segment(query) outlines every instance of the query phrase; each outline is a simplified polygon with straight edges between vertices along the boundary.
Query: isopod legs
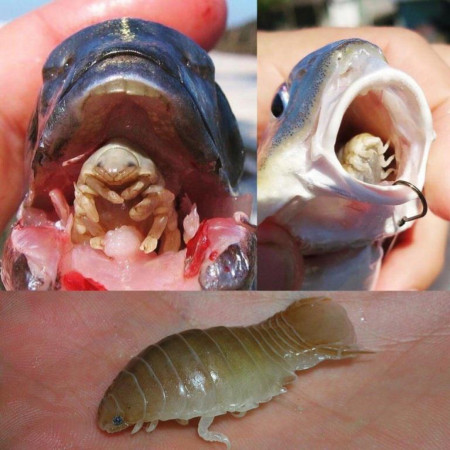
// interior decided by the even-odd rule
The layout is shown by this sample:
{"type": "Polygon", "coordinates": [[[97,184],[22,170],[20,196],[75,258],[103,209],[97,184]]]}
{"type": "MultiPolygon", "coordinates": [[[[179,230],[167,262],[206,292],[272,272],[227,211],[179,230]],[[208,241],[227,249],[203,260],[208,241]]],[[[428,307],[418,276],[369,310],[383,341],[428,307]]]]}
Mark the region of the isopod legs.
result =
{"type": "Polygon", "coordinates": [[[149,433],[156,429],[156,428],[158,424],[158,420],[157,420],[150,422],[147,428],[146,427],[146,432],[149,433]]]}
{"type": "Polygon", "coordinates": [[[224,434],[217,432],[209,431],[208,429],[212,423],[215,417],[211,417],[201,416],[198,426],[198,433],[200,437],[207,441],[213,441],[222,443],[227,446],[227,450],[231,449],[231,444],[229,439],[224,434]]]}
{"type": "Polygon", "coordinates": [[[141,421],[137,422],[131,432],[131,434],[134,434],[138,432],[142,427],[144,423],[142,419],[141,421]]]}

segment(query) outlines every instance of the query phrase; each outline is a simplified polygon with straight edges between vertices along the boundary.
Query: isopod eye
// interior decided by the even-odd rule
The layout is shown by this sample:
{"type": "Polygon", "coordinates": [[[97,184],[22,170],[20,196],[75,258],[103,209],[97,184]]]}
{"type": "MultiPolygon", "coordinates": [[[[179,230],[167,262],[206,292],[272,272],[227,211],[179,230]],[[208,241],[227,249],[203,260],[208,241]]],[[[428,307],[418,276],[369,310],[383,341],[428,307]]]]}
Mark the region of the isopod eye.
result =
{"type": "Polygon", "coordinates": [[[279,89],[275,96],[274,96],[271,107],[271,111],[274,117],[276,118],[280,117],[283,113],[288,102],[289,96],[286,85],[284,83],[279,89]]]}
{"type": "Polygon", "coordinates": [[[118,426],[122,424],[123,422],[123,418],[120,416],[115,416],[112,421],[115,426],[118,426]]]}

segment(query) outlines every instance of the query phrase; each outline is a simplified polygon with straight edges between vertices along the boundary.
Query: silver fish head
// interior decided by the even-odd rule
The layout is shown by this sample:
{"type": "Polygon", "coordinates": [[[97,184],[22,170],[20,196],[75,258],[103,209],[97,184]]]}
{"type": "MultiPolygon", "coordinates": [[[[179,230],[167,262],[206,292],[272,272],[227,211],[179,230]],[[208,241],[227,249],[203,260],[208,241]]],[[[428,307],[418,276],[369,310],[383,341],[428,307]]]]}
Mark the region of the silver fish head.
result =
{"type": "Polygon", "coordinates": [[[350,39],[329,44],[304,58],[294,67],[286,82],[280,86],[273,99],[271,120],[258,150],[258,222],[264,226],[269,223],[285,230],[295,240],[303,255],[317,255],[370,245],[409,227],[411,222],[401,225],[401,217],[418,215],[422,207],[415,191],[405,185],[393,184],[399,180],[405,180],[422,190],[429,148],[434,137],[431,114],[424,95],[417,83],[409,75],[389,66],[381,50],[371,43],[358,39],[350,39]]]}
{"type": "MultiPolygon", "coordinates": [[[[392,184],[399,179],[409,181],[420,189],[424,184],[426,162],[430,145],[434,137],[430,110],[421,89],[410,76],[388,65],[380,49],[371,43],[356,38],[331,44],[307,56],[295,66],[286,82],[278,89],[272,105],[273,116],[258,152],[258,219],[260,223],[270,217],[286,226],[298,237],[314,247],[317,240],[306,230],[299,228],[303,216],[306,220],[305,208],[314,207],[314,223],[308,223],[318,234],[327,229],[326,222],[332,223],[335,231],[316,245],[332,245],[335,241],[365,240],[371,241],[376,235],[396,232],[395,217],[415,212],[420,206],[415,202],[416,196],[409,188],[392,184]],[[381,150],[371,151],[371,144],[363,143],[360,157],[353,168],[343,162],[340,154],[351,139],[362,134],[368,134],[381,142],[381,150]],[[389,225],[382,217],[374,227],[365,225],[380,216],[380,208],[393,224],[389,225]],[[367,167],[361,168],[358,174],[358,166],[365,163],[367,167]],[[393,208],[404,205],[395,211],[393,220],[393,208]]],[[[359,153],[358,142],[354,146],[359,153]]]]}

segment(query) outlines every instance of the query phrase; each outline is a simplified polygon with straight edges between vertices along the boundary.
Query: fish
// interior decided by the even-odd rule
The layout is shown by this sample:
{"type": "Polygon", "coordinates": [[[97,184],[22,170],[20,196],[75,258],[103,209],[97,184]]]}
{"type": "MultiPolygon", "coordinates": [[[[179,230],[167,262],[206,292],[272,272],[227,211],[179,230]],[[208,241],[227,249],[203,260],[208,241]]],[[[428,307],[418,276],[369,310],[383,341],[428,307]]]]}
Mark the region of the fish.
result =
{"type": "Polygon", "coordinates": [[[24,163],[27,171],[28,189],[3,249],[1,277],[6,289],[47,290],[152,290],[249,289],[255,276],[256,242],[255,227],[249,221],[252,200],[249,195],[239,195],[239,181],[243,172],[244,149],[237,123],[226,98],[214,78],[214,65],[209,55],[188,37],[161,24],[130,18],[121,18],[95,24],[72,35],[53,50],[43,68],[43,82],[36,108],[29,126],[24,163]]]}
{"type": "Polygon", "coordinates": [[[154,431],[159,421],[176,420],[185,426],[193,417],[199,417],[198,434],[203,440],[220,442],[231,448],[231,441],[226,435],[209,430],[214,418],[229,412],[238,417],[279,395],[289,392],[286,386],[296,379],[295,372],[309,369],[326,360],[341,360],[372,352],[359,349],[353,326],[343,306],[325,297],[313,297],[294,301],[284,310],[256,325],[241,327],[220,326],[203,330],[199,329],[188,330],[167,337],[145,349],[131,360],[117,376],[105,393],[98,408],[97,422],[100,429],[108,433],[116,433],[133,426],[132,434],[139,432],[147,422],[146,432],[154,431]]]}
{"type": "MultiPolygon", "coordinates": [[[[258,193],[258,268],[268,264],[274,248],[285,253],[285,264],[290,269],[277,271],[292,272],[280,288],[289,289],[365,290],[375,286],[384,252],[382,244],[412,226],[414,221],[409,218],[418,218],[426,214],[426,201],[422,194],[430,145],[435,137],[430,109],[419,85],[407,74],[389,65],[380,48],[370,42],[354,38],[331,43],[305,57],[293,68],[288,78],[276,91],[271,107],[272,116],[258,149],[257,189],[258,193]]],[[[270,267],[274,278],[271,282],[258,277],[258,285],[270,289],[273,284],[280,285],[280,274],[270,267]]]]}

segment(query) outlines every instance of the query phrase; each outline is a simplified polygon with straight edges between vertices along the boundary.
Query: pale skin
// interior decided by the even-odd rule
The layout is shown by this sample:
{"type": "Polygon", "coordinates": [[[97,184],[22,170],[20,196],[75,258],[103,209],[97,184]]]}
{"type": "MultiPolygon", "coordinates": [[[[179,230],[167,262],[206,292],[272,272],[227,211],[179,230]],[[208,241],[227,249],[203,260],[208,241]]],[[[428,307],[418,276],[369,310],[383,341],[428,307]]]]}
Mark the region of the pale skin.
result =
{"type": "Polygon", "coordinates": [[[432,46],[415,33],[403,29],[393,28],[373,28],[339,29],[327,28],[258,34],[258,137],[260,138],[270,116],[270,106],[277,87],[285,80],[296,63],[302,58],[313,51],[331,42],[343,39],[358,37],[372,42],[381,47],[390,65],[411,75],[423,89],[433,115],[433,122],[437,137],[432,146],[427,169],[425,192],[431,212],[398,239],[396,246],[384,260],[376,289],[385,290],[398,290],[425,289],[433,282],[443,267],[447,228],[446,220],[450,220],[450,205],[448,201],[450,182],[446,168],[450,167],[450,117],[450,71],[448,65],[450,60],[449,47],[444,45],[432,46]]]}
{"type": "MultiPolygon", "coordinates": [[[[118,434],[104,434],[96,425],[97,408],[105,390],[129,359],[147,346],[170,334],[187,329],[220,325],[246,325],[261,321],[302,296],[297,293],[242,293],[231,296],[225,293],[207,295],[175,293],[135,294],[128,299],[119,293],[85,293],[81,302],[78,294],[67,293],[63,300],[56,292],[31,297],[27,293],[14,293],[0,303],[0,339],[1,369],[0,411],[3,427],[0,437],[0,447],[11,449],[85,448],[112,449],[146,448],[159,449],[225,449],[224,445],[203,442],[197,435],[197,419],[184,426],[173,421],[162,423],[150,434],[141,431],[132,436],[130,428],[118,434]]],[[[355,328],[359,345],[376,353],[341,362],[328,362],[298,374],[298,378],[288,387],[288,392],[238,418],[227,415],[215,419],[210,429],[227,435],[235,449],[336,448],[356,449],[365,448],[444,448],[450,437],[449,421],[450,417],[450,358],[448,350],[450,343],[450,303],[447,293],[333,293],[332,297],[344,306],[355,328]]]]}

